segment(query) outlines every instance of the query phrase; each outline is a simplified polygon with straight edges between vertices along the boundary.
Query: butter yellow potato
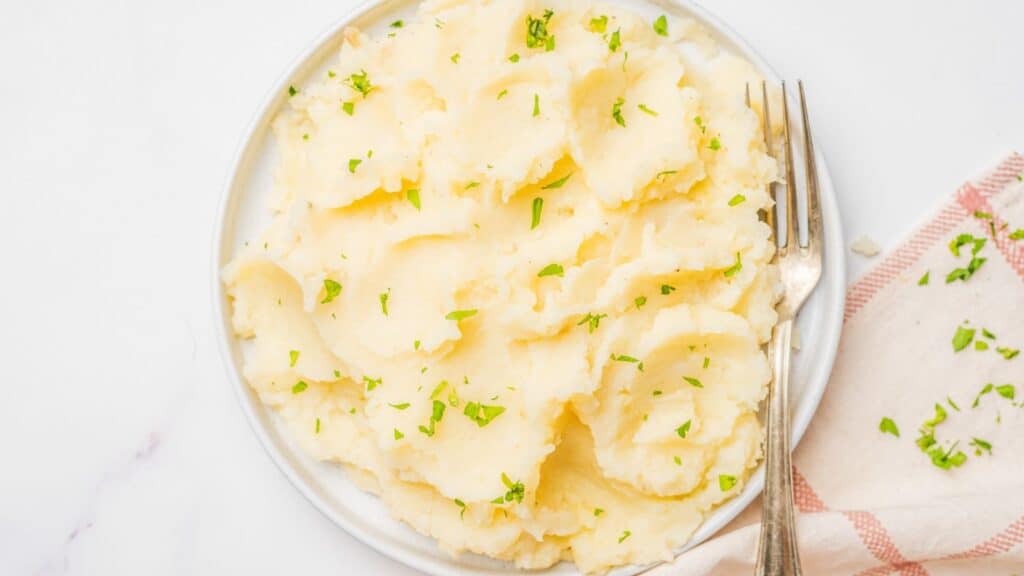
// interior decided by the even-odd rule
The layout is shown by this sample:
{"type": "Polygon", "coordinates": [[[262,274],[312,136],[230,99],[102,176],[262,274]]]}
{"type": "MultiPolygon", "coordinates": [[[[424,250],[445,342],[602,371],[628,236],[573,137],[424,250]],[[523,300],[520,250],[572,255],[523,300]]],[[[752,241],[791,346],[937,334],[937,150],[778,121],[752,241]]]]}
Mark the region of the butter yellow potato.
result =
{"type": "Polygon", "coordinates": [[[696,23],[672,18],[651,22],[619,7],[585,2],[451,0],[424,2],[415,18],[396,23],[377,39],[352,28],[326,73],[289,90],[288,106],[273,123],[278,155],[269,227],[239,250],[223,271],[237,336],[245,340],[244,376],[263,401],[280,415],[304,450],[317,459],[344,464],[361,487],[378,494],[393,514],[452,553],[471,551],[536,569],[567,559],[586,572],[671,558],[711,510],[740,491],[760,456],[762,433],[755,415],[770,375],[762,346],[770,334],[778,292],[768,228],[757,218],[777,169],[762,145],[757,114],[743,103],[745,84],[759,80],[749,64],[721,50],[696,23]]]}

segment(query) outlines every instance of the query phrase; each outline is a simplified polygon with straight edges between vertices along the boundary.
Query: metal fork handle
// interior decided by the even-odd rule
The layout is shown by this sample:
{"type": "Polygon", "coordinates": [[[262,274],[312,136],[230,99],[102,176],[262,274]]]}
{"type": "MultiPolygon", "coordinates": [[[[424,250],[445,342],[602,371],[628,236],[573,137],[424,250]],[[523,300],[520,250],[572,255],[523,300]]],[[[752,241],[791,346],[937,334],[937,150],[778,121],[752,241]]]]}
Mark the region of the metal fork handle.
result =
{"type": "Polygon", "coordinates": [[[790,432],[788,398],[788,388],[793,320],[789,318],[779,322],[773,329],[773,335],[769,349],[769,356],[773,371],[773,379],[769,389],[766,432],[765,485],[762,502],[762,520],[755,574],[759,576],[801,576],[801,568],[796,536],[792,494],[792,473],[790,447],[790,432]]]}

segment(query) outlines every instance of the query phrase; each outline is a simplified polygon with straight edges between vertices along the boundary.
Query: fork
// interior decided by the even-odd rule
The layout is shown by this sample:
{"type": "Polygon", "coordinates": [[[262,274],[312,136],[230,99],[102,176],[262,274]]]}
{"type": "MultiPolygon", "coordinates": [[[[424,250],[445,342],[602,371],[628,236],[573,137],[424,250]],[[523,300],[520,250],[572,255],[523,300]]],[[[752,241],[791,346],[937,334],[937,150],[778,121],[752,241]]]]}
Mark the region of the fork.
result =
{"type": "MultiPolygon", "coordinates": [[[[777,250],[774,260],[785,291],[777,306],[778,322],[774,328],[768,350],[773,376],[769,391],[766,430],[766,474],[760,535],[755,576],[801,576],[801,570],[793,507],[790,431],[788,396],[791,344],[794,319],[820,279],[822,268],[822,249],[823,235],[815,158],[802,80],[798,84],[800,100],[806,180],[805,189],[806,217],[802,223],[806,233],[806,241],[801,243],[797,197],[789,114],[785,83],[782,84],[782,113],[783,117],[786,202],[784,218],[780,218],[784,239],[777,239],[775,205],[765,211],[765,220],[776,239],[777,250]]],[[[772,156],[771,125],[767,84],[762,82],[762,113],[764,137],[768,154],[772,156]]],[[[778,182],[769,185],[769,194],[775,201],[778,182]]],[[[746,97],[749,105],[749,85],[746,97]]]]}

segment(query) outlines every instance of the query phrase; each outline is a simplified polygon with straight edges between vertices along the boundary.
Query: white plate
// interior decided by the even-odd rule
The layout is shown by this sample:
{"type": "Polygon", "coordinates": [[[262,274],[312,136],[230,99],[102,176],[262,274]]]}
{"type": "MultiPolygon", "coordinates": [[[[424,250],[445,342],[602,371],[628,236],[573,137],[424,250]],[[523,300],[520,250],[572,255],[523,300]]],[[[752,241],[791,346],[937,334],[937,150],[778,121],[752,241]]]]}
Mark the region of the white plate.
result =
{"type": "MultiPolygon", "coordinates": [[[[326,60],[338,52],[342,30],[351,24],[372,33],[381,33],[392,20],[411,15],[417,0],[369,0],[336,23],[293,63],[269,94],[243,138],[223,194],[215,237],[212,283],[217,328],[229,379],[253,430],[272,459],[301,493],[331,520],[357,538],[386,555],[429,574],[440,576],[494,575],[519,573],[512,565],[466,553],[455,560],[439,550],[431,539],[390,518],[383,504],[348,481],[339,466],[313,461],[298,449],[278,425],[276,414],[265,408],[241,376],[242,356],[240,344],[232,333],[229,308],[219,272],[245,240],[255,237],[269,222],[266,202],[271,188],[274,153],[269,124],[285,103],[287,87],[323,72],[326,60]]],[[[791,383],[792,431],[794,445],[800,440],[818,405],[828,379],[839,340],[845,292],[844,255],[840,225],[832,184],[824,158],[817,154],[825,234],[825,268],[821,283],[806,305],[797,323],[804,347],[794,358],[791,383]]],[[[749,60],[769,82],[780,80],[766,62],[730,28],[689,0],[617,1],[652,19],[662,12],[697,19],[713,34],[722,47],[749,60]]],[[[723,527],[754,499],[763,487],[763,467],[757,470],[743,492],[714,511],[679,552],[701,543],[723,527]]],[[[578,574],[574,565],[563,563],[537,574],[552,575],[578,574]]],[[[640,573],[641,567],[624,567],[612,572],[616,576],[640,573]]]]}

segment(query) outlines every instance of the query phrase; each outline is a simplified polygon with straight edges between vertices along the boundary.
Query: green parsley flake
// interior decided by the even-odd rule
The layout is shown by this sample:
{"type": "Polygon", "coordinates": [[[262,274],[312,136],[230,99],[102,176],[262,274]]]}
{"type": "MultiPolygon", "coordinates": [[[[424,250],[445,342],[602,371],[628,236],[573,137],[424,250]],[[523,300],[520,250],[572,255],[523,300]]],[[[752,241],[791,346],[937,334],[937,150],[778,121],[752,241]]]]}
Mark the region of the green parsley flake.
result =
{"type": "Polygon", "coordinates": [[[1019,349],[1011,349],[1007,347],[997,347],[996,352],[1000,354],[1005,360],[1010,360],[1014,358],[1019,355],[1020,351],[1019,349]]]}
{"type": "Polygon", "coordinates": [[[593,514],[596,518],[597,517],[601,516],[604,512],[604,510],[600,508],[596,508],[593,510],[593,514]]]}
{"type": "Polygon", "coordinates": [[[456,498],[452,501],[461,509],[460,514],[460,519],[464,519],[464,516],[467,506],[461,499],[456,498]]]}
{"type": "Polygon", "coordinates": [[[620,543],[620,544],[630,537],[632,533],[631,532],[630,530],[624,530],[622,534],[618,539],[618,543],[620,543]]]}
{"type": "Polygon", "coordinates": [[[895,422],[891,418],[887,417],[883,417],[880,422],[879,426],[879,430],[883,433],[887,433],[892,435],[896,437],[900,437],[900,433],[898,428],[895,422]]]}
{"type": "Polygon", "coordinates": [[[502,98],[508,94],[508,90],[506,89],[502,89],[498,94],[496,98],[497,100],[501,100],[502,98]]]}
{"type": "Polygon", "coordinates": [[[507,502],[515,501],[518,503],[522,503],[525,493],[525,486],[520,482],[512,482],[510,478],[504,473],[502,473],[501,478],[502,482],[508,490],[504,496],[504,501],[507,502]]]}
{"type": "Polygon", "coordinates": [[[476,181],[471,181],[465,186],[464,190],[469,190],[480,186],[480,182],[476,181]]]}
{"type": "Polygon", "coordinates": [[[362,159],[350,159],[348,162],[348,169],[350,173],[354,174],[358,165],[362,163],[362,159]]]}
{"type": "Polygon", "coordinates": [[[975,454],[979,456],[982,454],[982,450],[990,454],[992,453],[992,445],[988,441],[975,437],[974,437],[969,444],[975,447],[975,454]]]}
{"type": "Polygon", "coordinates": [[[971,254],[976,256],[985,245],[988,239],[981,237],[975,237],[971,234],[963,233],[954,238],[949,244],[949,248],[952,254],[957,257],[960,257],[960,248],[969,244],[971,245],[971,254]]]}
{"type": "Polygon", "coordinates": [[[520,58],[519,53],[515,53],[510,56],[509,55],[508,61],[515,63],[519,62],[520,58]]]}
{"type": "Polygon", "coordinates": [[[335,378],[340,378],[341,376],[340,371],[336,369],[332,371],[334,372],[333,373],[335,378]]]}
{"type": "Polygon", "coordinates": [[[618,29],[614,32],[613,32],[608,43],[608,47],[610,51],[614,53],[621,46],[621,42],[620,29],[618,29]]]}
{"type": "Polygon", "coordinates": [[[298,394],[304,391],[308,388],[308,384],[305,381],[299,380],[292,388],[291,390],[293,394],[298,394]]]}
{"type": "Polygon", "coordinates": [[[687,376],[683,376],[684,381],[695,387],[700,388],[704,387],[702,383],[699,379],[693,377],[687,376]]]}
{"type": "Polygon", "coordinates": [[[365,375],[361,378],[366,385],[366,390],[371,391],[382,384],[382,376],[375,379],[365,375]]]}
{"type": "Polygon", "coordinates": [[[355,103],[351,101],[346,101],[348,102],[343,102],[342,107],[343,110],[347,115],[352,116],[354,112],[355,103]]]}
{"type": "Polygon", "coordinates": [[[663,393],[663,391],[658,389],[654,390],[653,389],[652,395],[656,397],[662,395],[663,393]]]}
{"type": "Polygon", "coordinates": [[[387,292],[379,294],[379,298],[382,311],[383,315],[388,316],[388,302],[390,294],[390,287],[387,292]]]}
{"type": "Polygon", "coordinates": [[[393,436],[396,441],[401,439],[404,438],[404,434],[399,430],[397,428],[393,428],[393,436]]]}
{"type": "Polygon", "coordinates": [[[1011,384],[1005,384],[1003,385],[995,386],[995,390],[998,394],[1004,398],[1011,400],[1015,400],[1015,387],[1011,384]]]}
{"type": "Polygon", "coordinates": [[[456,64],[459,62],[460,58],[461,57],[459,53],[454,53],[450,58],[451,61],[456,64]]]}
{"type": "Polygon", "coordinates": [[[637,363],[640,361],[636,358],[631,356],[625,355],[618,355],[612,354],[610,357],[611,360],[621,362],[633,363],[637,363]]]}
{"type": "Polygon", "coordinates": [[[668,295],[675,291],[676,287],[666,284],[662,284],[660,287],[660,293],[663,295],[668,295]]]}
{"type": "Polygon", "coordinates": [[[731,277],[737,273],[742,270],[742,266],[741,253],[737,251],[736,256],[736,260],[734,264],[729,268],[724,271],[724,276],[727,278],[731,277]]]}
{"type": "Polygon", "coordinates": [[[406,193],[407,199],[419,212],[421,209],[420,189],[410,189],[406,193]]]}
{"type": "Polygon", "coordinates": [[[710,357],[705,356],[703,360],[703,364],[701,368],[706,369],[709,367],[710,363],[710,357]]]}
{"type": "Polygon", "coordinates": [[[294,86],[290,85],[288,89],[289,98],[290,97],[295,96],[298,92],[298,91],[294,86]]]}
{"type": "Polygon", "coordinates": [[[447,388],[449,384],[447,380],[442,380],[434,389],[428,397],[432,400],[439,398],[443,391],[447,388]]]}
{"type": "Polygon", "coordinates": [[[677,428],[675,431],[680,438],[685,439],[691,426],[691,420],[687,420],[687,421],[677,428]]]}
{"type": "Polygon", "coordinates": [[[946,280],[946,284],[951,283],[957,280],[966,281],[988,260],[985,258],[973,257],[966,268],[956,268],[947,275],[946,280]]]}
{"type": "Polygon", "coordinates": [[[420,425],[418,426],[418,430],[429,437],[434,437],[436,430],[435,425],[441,421],[444,415],[445,409],[445,404],[435,399],[432,404],[432,414],[428,426],[420,425]]]}
{"type": "Polygon", "coordinates": [[[962,326],[958,326],[952,341],[954,352],[959,352],[966,348],[973,340],[976,332],[974,329],[966,328],[962,326]]]}
{"type": "Polygon", "coordinates": [[[655,111],[644,104],[639,104],[638,107],[641,111],[649,115],[657,117],[659,114],[655,111]]]}
{"type": "Polygon", "coordinates": [[[325,304],[334,300],[342,291],[342,285],[334,280],[328,279],[324,279],[323,284],[325,292],[325,296],[323,300],[321,300],[321,304],[325,304]]]}
{"type": "Polygon", "coordinates": [[[656,174],[655,178],[658,179],[671,175],[675,174],[679,171],[675,170],[665,170],[667,171],[662,171],[657,174],[656,174]]]}
{"type": "Polygon", "coordinates": [[[327,74],[329,78],[334,78],[336,75],[336,73],[332,70],[328,70],[327,74]]]}
{"type": "Polygon", "coordinates": [[[399,403],[397,404],[393,403],[389,403],[389,406],[395,409],[399,410],[403,410],[407,409],[410,405],[407,401],[403,403],[399,403]]]}
{"type": "Polygon", "coordinates": [[[996,335],[990,331],[986,329],[982,328],[982,335],[987,338],[994,340],[996,339],[996,335]]]}
{"type": "Polygon", "coordinates": [[[475,402],[467,402],[463,413],[480,427],[484,427],[504,412],[505,408],[501,406],[480,404],[475,402]]]}
{"type": "Polygon", "coordinates": [[[643,306],[646,304],[647,300],[646,296],[639,296],[634,299],[634,304],[638,311],[643,306]]]}
{"type": "Polygon", "coordinates": [[[392,22],[390,25],[391,28],[401,28],[405,25],[404,24],[403,20],[399,19],[392,22]]]}
{"type": "Polygon", "coordinates": [[[542,18],[535,18],[529,15],[527,17],[526,44],[528,48],[537,48],[543,46],[546,52],[554,49],[555,45],[555,37],[549,33],[547,26],[553,15],[552,11],[549,9],[544,11],[542,18]]]}
{"type": "Polygon", "coordinates": [[[532,115],[534,117],[538,117],[540,114],[539,99],[539,95],[535,93],[534,96],[534,101],[532,115]]]}
{"type": "Polygon", "coordinates": [[[1024,240],[1024,228],[1020,229],[1016,229],[1007,237],[1011,240],[1024,240]]]}
{"type": "Polygon", "coordinates": [[[607,27],[608,19],[608,15],[602,15],[598,17],[591,18],[589,24],[589,30],[593,32],[601,34],[605,33],[607,27]]]}
{"type": "Polygon", "coordinates": [[[565,272],[562,268],[562,264],[547,264],[537,275],[538,278],[543,278],[546,276],[556,276],[560,277],[565,276],[565,272]]]}
{"type": "Polygon", "coordinates": [[[542,190],[556,189],[561,188],[570,178],[574,172],[570,172],[565,176],[548,184],[541,187],[542,190]]]}
{"type": "Polygon", "coordinates": [[[736,194],[729,200],[728,205],[732,207],[736,206],[746,201],[746,197],[742,194],[736,194]]]}
{"type": "Polygon", "coordinates": [[[975,399],[972,405],[972,408],[976,408],[979,406],[981,398],[994,390],[994,385],[990,383],[987,383],[978,394],[975,399]]]}
{"type": "Polygon", "coordinates": [[[728,491],[736,485],[737,481],[736,477],[731,475],[719,475],[718,479],[720,490],[724,492],[728,491]]]}
{"type": "Polygon", "coordinates": [[[607,314],[597,314],[589,313],[577,323],[577,326],[588,324],[589,333],[592,333],[599,328],[600,320],[603,318],[607,317],[607,314]]]}
{"type": "Polygon", "coordinates": [[[713,151],[718,151],[721,147],[721,143],[718,137],[713,137],[709,143],[708,148],[713,151]]]}
{"type": "Polygon", "coordinates": [[[414,343],[414,350],[417,351],[419,350],[421,344],[420,340],[415,340],[414,343]]]}
{"type": "Polygon", "coordinates": [[[365,98],[375,88],[371,83],[365,70],[361,70],[360,73],[353,73],[343,82],[352,89],[360,93],[365,98]]]}
{"type": "Polygon", "coordinates": [[[536,228],[540,224],[544,200],[540,197],[535,197],[532,202],[531,215],[531,230],[536,228]]]}
{"type": "Polygon", "coordinates": [[[952,408],[958,412],[960,411],[960,409],[958,405],[953,401],[951,397],[947,396],[947,402],[952,408]]]}
{"type": "Polygon", "coordinates": [[[930,278],[930,271],[926,271],[924,275],[919,279],[917,283],[919,286],[923,286],[928,285],[930,278]]]}
{"type": "Polygon", "coordinates": [[[987,212],[979,211],[975,211],[972,215],[976,218],[986,220],[992,220],[992,214],[987,212]]]}
{"type": "Polygon", "coordinates": [[[319,417],[317,417],[315,421],[315,434],[319,434],[321,429],[321,421],[319,417]]]}
{"type": "Polygon", "coordinates": [[[958,444],[956,441],[947,451],[943,451],[938,445],[934,446],[927,452],[933,464],[943,470],[948,470],[954,467],[961,467],[967,458],[966,454],[961,451],[955,451],[958,444]]]}
{"type": "Polygon", "coordinates": [[[614,103],[612,109],[612,116],[615,122],[621,126],[626,128],[626,123],[622,114],[621,109],[625,102],[623,98],[619,97],[614,103]]]}
{"type": "Polygon", "coordinates": [[[974,349],[980,351],[984,351],[989,349],[989,344],[984,341],[979,339],[974,342],[974,349]]]}
{"type": "Polygon", "coordinates": [[[304,133],[302,137],[303,139],[304,140],[309,140],[309,134],[307,133],[305,135],[304,133]]]}
{"type": "Polygon", "coordinates": [[[456,310],[448,313],[444,318],[448,320],[459,321],[472,317],[476,315],[478,311],[477,309],[466,309],[462,310],[456,310]]]}
{"type": "Polygon", "coordinates": [[[300,351],[296,350],[289,350],[289,367],[295,367],[296,363],[300,356],[300,351]]]}
{"type": "Polygon", "coordinates": [[[680,456],[677,455],[672,457],[674,462],[677,466],[681,466],[682,464],[682,460],[680,456]]]}
{"type": "Polygon", "coordinates": [[[653,30],[659,35],[663,36],[667,36],[668,26],[667,19],[666,15],[663,14],[656,19],[653,24],[653,30]]]}
{"type": "Polygon", "coordinates": [[[707,126],[704,124],[701,116],[695,116],[694,118],[694,122],[700,129],[702,133],[706,133],[707,126]]]}

